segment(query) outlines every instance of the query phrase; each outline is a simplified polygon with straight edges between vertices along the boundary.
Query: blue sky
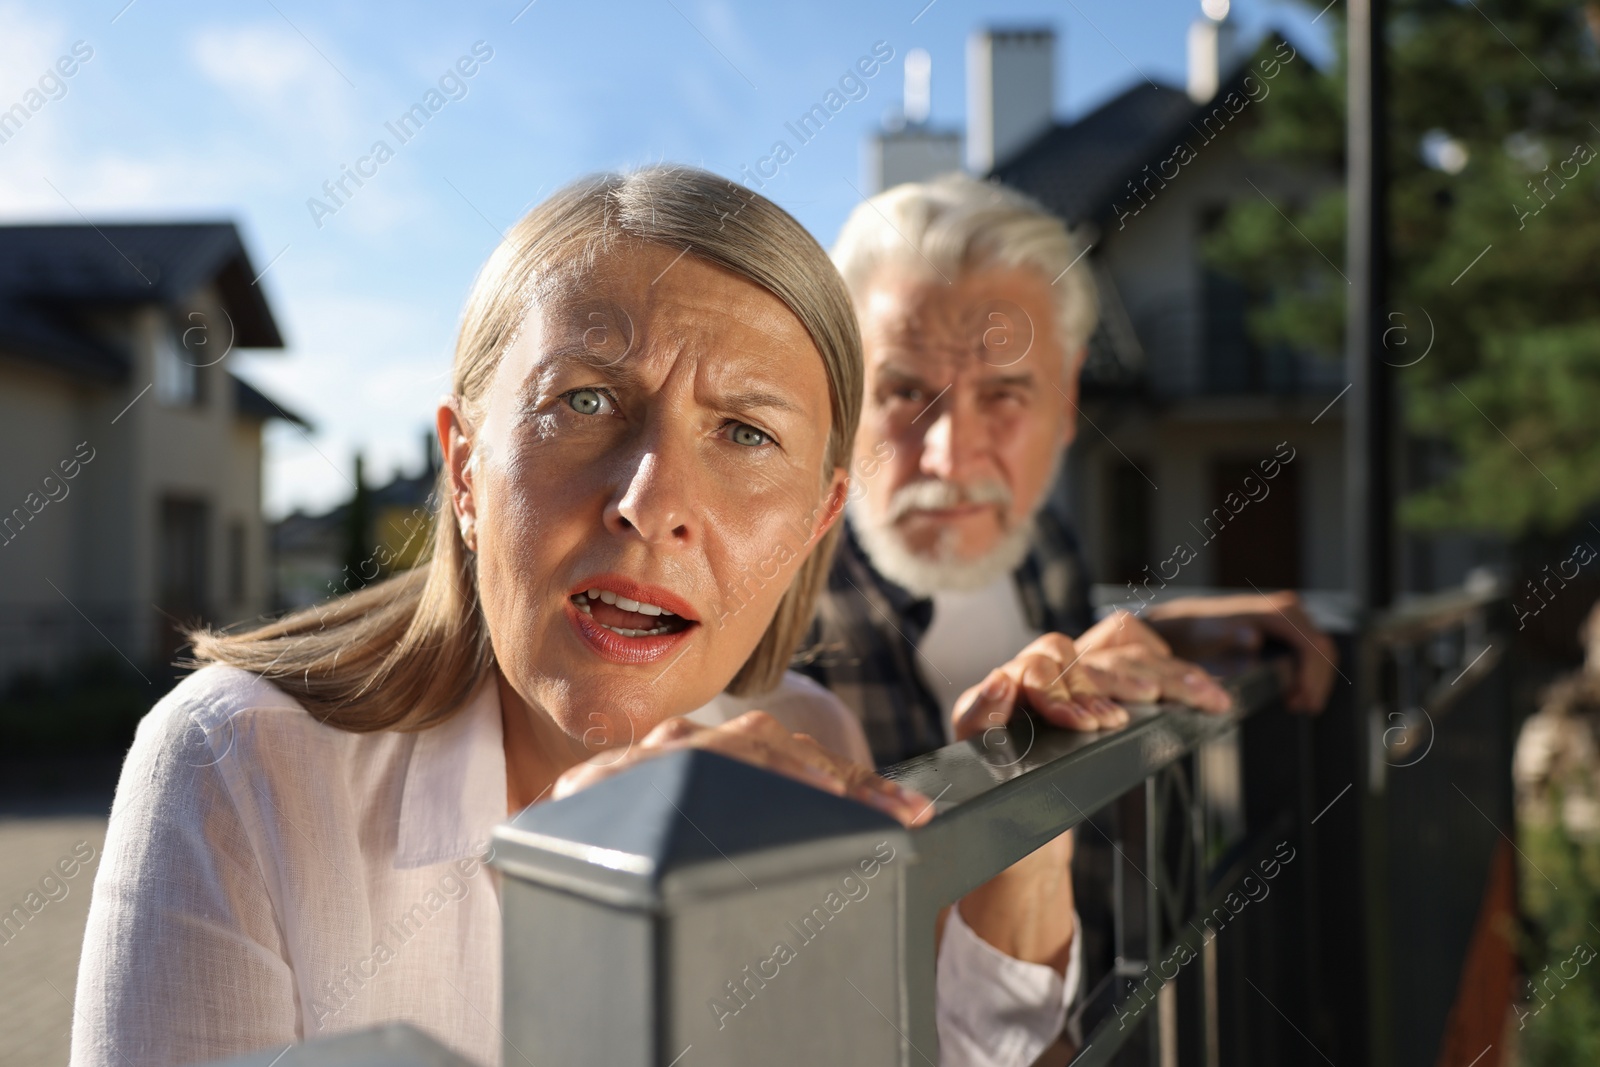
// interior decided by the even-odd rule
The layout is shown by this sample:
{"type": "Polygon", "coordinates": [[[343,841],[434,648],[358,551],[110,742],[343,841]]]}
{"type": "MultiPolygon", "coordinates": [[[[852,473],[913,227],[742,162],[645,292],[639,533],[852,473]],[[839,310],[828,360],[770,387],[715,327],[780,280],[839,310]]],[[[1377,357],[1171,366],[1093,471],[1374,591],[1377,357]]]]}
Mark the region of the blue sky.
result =
{"type": "MultiPolygon", "coordinates": [[[[232,354],[228,365],[316,424],[310,436],[280,424],[268,432],[267,513],[326,506],[348,495],[351,455],[360,446],[376,481],[420,463],[420,438],[444,389],[459,309],[475,272],[509,224],[551,190],[582,173],[665,160],[689,162],[735,178],[879,41],[893,49],[894,61],[763,189],[828,244],[858,197],[863,140],[901,100],[902,56],[920,46],[933,56],[932,121],[963,123],[965,38],[982,25],[1050,24],[1058,31],[1056,109],[1069,119],[1142,78],[1182,85],[1187,24],[1199,13],[1199,0],[893,0],[781,4],[746,0],[511,0],[445,4],[251,0],[226,5],[161,1],[0,2],[0,108],[11,106],[81,40],[94,54],[0,151],[0,221],[199,219],[231,218],[240,225],[265,288],[288,342],[283,352],[232,354]],[[493,56],[450,87],[453,97],[404,145],[387,128],[477,44],[493,56]],[[322,190],[382,138],[396,151],[339,206],[322,190]],[[313,196],[338,211],[313,213],[313,196]]],[[[1313,7],[1284,0],[1235,0],[1233,13],[1248,38],[1277,27],[1316,57],[1327,53],[1313,7]]]]}

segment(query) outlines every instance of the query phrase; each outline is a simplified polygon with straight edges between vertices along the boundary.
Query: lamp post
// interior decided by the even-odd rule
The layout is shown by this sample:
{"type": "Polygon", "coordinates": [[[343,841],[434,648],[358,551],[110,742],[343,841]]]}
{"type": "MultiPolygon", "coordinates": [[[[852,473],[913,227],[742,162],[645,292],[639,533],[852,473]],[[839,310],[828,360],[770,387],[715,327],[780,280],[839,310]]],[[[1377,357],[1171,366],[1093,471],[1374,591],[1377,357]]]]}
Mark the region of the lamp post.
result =
{"type": "Polygon", "coordinates": [[[1382,361],[1387,253],[1385,66],[1382,40],[1386,0],[1350,0],[1347,12],[1348,42],[1347,97],[1347,260],[1350,291],[1347,306],[1346,368],[1351,388],[1346,423],[1347,574],[1359,620],[1390,604],[1394,586],[1393,494],[1394,402],[1390,368],[1382,361]]]}
{"type": "MultiPolygon", "coordinates": [[[[1381,657],[1360,635],[1370,633],[1375,615],[1390,605],[1394,588],[1393,509],[1393,384],[1382,354],[1386,290],[1387,209],[1386,202],[1385,0],[1349,0],[1347,11],[1347,272],[1350,292],[1347,304],[1346,365],[1351,392],[1345,425],[1346,461],[1347,574],[1357,632],[1353,703],[1356,752],[1370,752],[1385,733],[1381,657]]],[[[1387,821],[1382,800],[1387,787],[1384,762],[1369,760],[1365,769],[1359,818],[1364,827],[1358,839],[1366,844],[1356,858],[1365,885],[1363,914],[1366,1028],[1364,1044],[1373,1067],[1392,1067],[1394,1031],[1389,963],[1390,937],[1386,886],[1389,869],[1385,850],[1374,843],[1382,839],[1387,821]]]]}

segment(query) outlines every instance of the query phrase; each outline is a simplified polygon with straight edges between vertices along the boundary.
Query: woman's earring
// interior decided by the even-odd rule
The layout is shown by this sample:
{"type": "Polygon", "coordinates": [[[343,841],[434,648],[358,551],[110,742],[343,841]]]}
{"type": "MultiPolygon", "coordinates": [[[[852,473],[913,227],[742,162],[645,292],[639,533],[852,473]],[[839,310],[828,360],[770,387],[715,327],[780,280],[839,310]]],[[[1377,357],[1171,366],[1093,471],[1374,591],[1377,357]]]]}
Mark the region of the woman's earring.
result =
{"type": "Polygon", "coordinates": [[[461,518],[459,528],[462,539],[468,551],[476,553],[475,525],[470,519],[461,518]]]}

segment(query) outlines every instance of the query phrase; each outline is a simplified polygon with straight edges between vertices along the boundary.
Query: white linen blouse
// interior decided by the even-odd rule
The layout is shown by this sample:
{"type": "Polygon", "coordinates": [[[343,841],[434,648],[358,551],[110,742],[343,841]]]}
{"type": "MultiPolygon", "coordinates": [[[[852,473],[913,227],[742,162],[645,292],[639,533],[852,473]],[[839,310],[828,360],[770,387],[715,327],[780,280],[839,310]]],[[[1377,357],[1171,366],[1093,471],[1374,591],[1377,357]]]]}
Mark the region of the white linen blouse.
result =
{"type": "MultiPolygon", "coordinates": [[[[481,862],[492,827],[508,818],[499,689],[486,681],[459,714],[423,732],[351,733],[319,723],[293,698],[253,673],[213,664],[187,677],[142,720],[122,771],[94,889],[77,986],[71,1067],[171,1067],[302,1042],[395,1019],[410,1022],[477,1063],[501,1064],[501,921],[496,874],[481,862]]],[[[1077,944],[1065,981],[1050,968],[1008,958],[973,934],[952,908],[938,963],[939,1026],[944,1064],[1029,1064],[1059,1033],[1081,969],[1077,944]]],[[[803,730],[857,759],[867,749],[858,724],[835,698],[808,680],[791,674],[763,705],[792,730],[803,730]]],[[[722,696],[694,717],[712,723],[736,716],[748,702],[722,696]]]]}

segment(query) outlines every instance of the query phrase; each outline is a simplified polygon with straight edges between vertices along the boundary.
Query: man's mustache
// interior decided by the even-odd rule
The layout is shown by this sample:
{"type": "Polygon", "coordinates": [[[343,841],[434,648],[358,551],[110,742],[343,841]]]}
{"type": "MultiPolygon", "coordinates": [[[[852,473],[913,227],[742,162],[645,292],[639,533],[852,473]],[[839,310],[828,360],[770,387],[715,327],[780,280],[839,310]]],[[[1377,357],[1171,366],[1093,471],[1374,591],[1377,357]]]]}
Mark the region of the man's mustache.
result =
{"type": "Polygon", "coordinates": [[[996,479],[982,479],[967,486],[939,479],[925,479],[908,484],[895,492],[890,501],[887,518],[890,523],[896,522],[911,512],[949,509],[969,505],[996,505],[1004,512],[1009,512],[1012,501],[1011,491],[1004,483],[996,479]]]}

